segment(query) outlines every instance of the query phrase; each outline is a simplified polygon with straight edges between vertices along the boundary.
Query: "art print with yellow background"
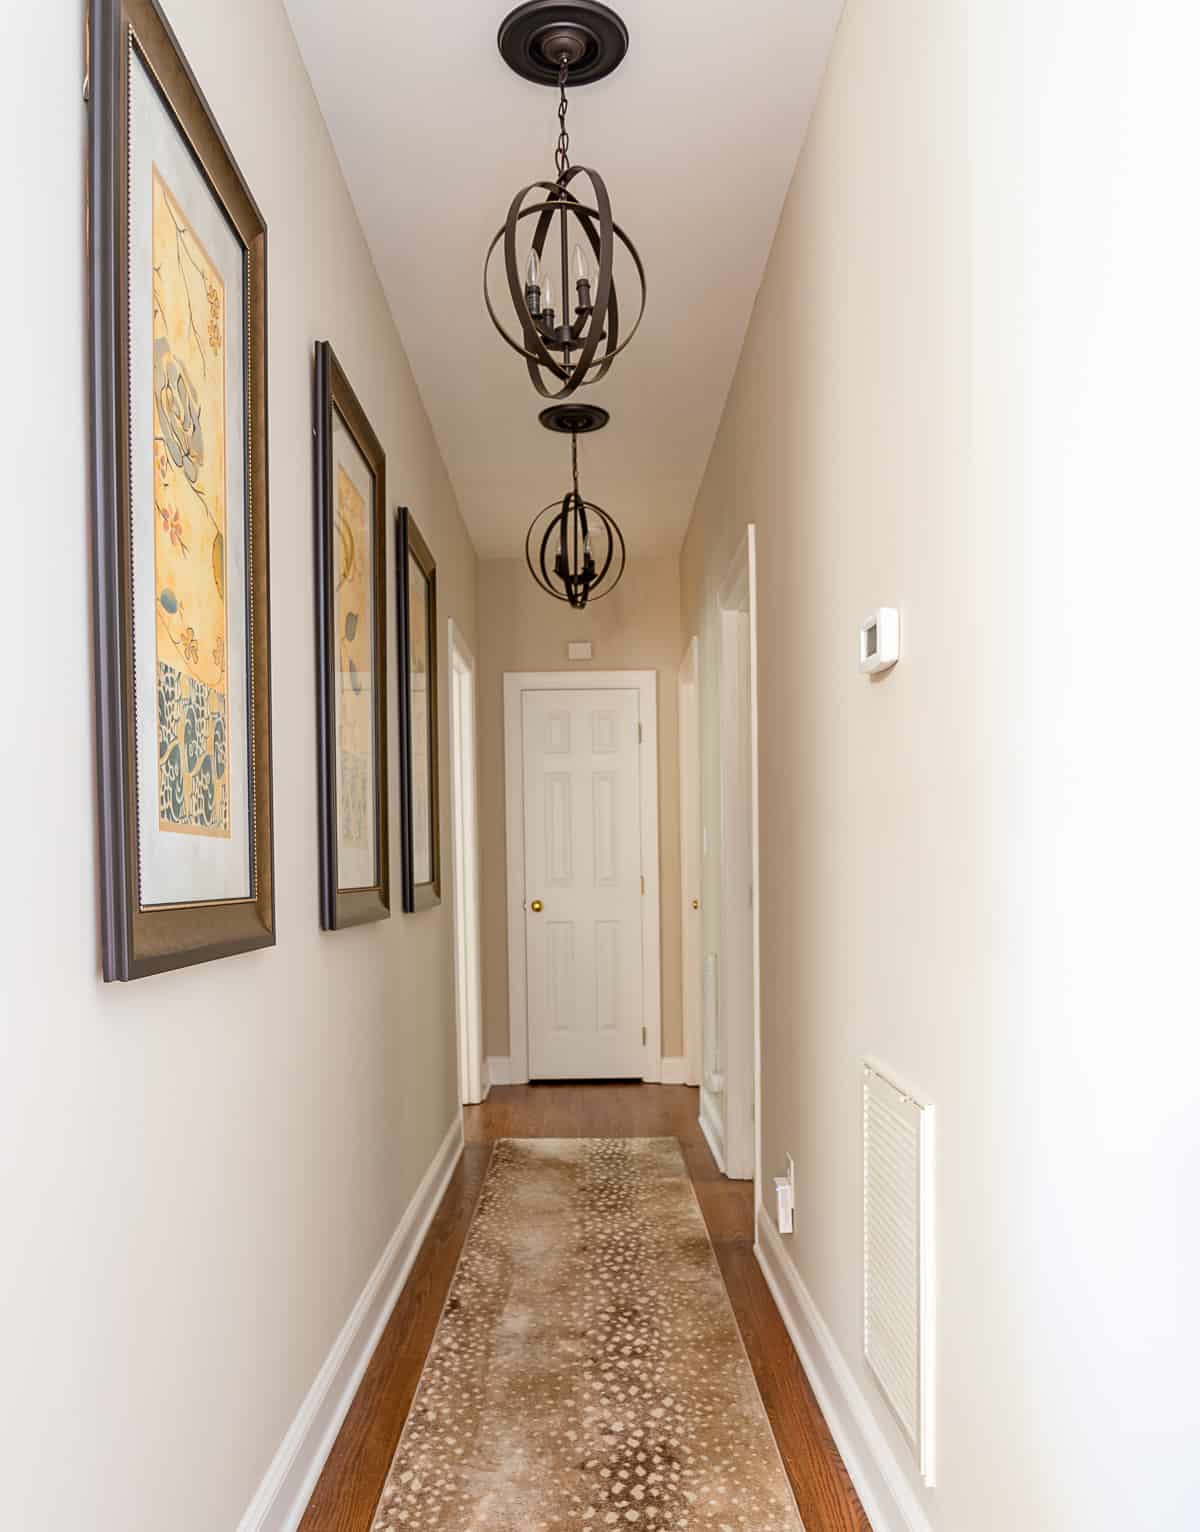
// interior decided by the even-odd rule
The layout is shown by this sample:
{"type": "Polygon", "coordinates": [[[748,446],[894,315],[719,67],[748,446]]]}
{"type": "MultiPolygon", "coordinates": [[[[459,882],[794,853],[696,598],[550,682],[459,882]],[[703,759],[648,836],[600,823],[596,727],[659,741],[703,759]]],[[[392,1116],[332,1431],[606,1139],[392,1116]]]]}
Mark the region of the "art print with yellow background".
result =
{"type": "Polygon", "coordinates": [[[429,587],[427,578],[416,559],[409,553],[409,626],[410,744],[412,779],[412,846],[413,880],[415,884],[428,883],[433,877],[431,812],[432,805],[430,734],[429,647],[429,587]]]}
{"type": "Polygon", "coordinates": [[[337,745],[338,753],[338,842],[343,849],[370,850],[372,834],[370,781],[372,772],[373,668],[372,593],[370,583],[370,531],[367,500],[353,481],[344,464],[336,463],[335,538],[334,556],[337,564],[335,618],[338,643],[337,745]]]}
{"type": "Polygon", "coordinates": [[[225,283],[157,169],[153,175],[152,238],[156,676],[159,829],[229,838],[231,823],[227,662],[226,543],[225,283]]]}

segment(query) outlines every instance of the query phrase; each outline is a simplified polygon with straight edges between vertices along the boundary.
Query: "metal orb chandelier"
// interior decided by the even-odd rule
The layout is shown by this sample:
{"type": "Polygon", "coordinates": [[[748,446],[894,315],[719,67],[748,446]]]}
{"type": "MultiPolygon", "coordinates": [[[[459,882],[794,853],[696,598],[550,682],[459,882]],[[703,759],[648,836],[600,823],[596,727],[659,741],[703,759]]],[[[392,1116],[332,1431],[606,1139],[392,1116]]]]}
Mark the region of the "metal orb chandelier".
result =
{"type": "Polygon", "coordinates": [[[541,412],[539,420],[549,430],[571,434],[572,488],[562,499],[545,507],[532,521],[526,537],[526,560],[532,576],[545,592],[579,610],[610,593],[624,573],[626,554],[624,538],[615,520],[602,507],[583,498],[579,489],[577,435],[601,429],[608,423],[608,412],[595,405],[555,405],[541,412]]]}
{"type": "Polygon", "coordinates": [[[645,273],[638,251],[614,219],[606,184],[595,170],[569,162],[566,86],[589,83],[614,71],[626,54],[629,34],[619,16],[598,0],[526,0],[501,23],[497,43],[506,62],[525,79],[559,87],[559,136],[555,154],[556,180],[532,182],[513,198],[505,222],[489,246],[484,267],[484,298],[491,320],[504,340],[525,359],[531,383],[547,399],[566,399],[581,386],[602,379],[636,332],[645,309],[645,273]],[[640,285],[639,307],[632,327],[622,339],[613,261],[618,243],[629,254],[640,285]],[[498,318],[488,285],[493,256],[501,243],[508,291],[519,327],[519,339],[498,318]],[[589,186],[593,202],[583,200],[589,186]]]}

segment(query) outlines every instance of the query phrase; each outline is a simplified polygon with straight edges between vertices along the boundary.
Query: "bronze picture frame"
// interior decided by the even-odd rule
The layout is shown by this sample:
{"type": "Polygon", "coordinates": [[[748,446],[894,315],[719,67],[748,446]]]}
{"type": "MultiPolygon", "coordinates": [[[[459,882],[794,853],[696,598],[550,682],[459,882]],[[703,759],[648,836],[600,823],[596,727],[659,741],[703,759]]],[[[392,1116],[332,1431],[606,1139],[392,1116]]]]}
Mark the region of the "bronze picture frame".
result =
{"type": "Polygon", "coordinates": [[[438,723],[438,641],[436,564],[408,509],[402,507],[396,514],[396,567],[400,701],[402,836],[402,898],[404,912],[411,913],[435,907],[441,900],[438,723]]]}
{"type": "Polygon", "coordinates": [[[268,554],[266,225],[173,34],[154,0],[91,0],[88,61],[89,143],[87,227],[91,345],[94,617],[102,972],[105,980],[126,980],[272,945],[275,940],[268,554]],[[170,208],[180,259],[162,294],[156,253],[170,208]],[[175,318],[195,297],[194,356],[172,353],[175,318]],[[187,571],[189,604],[160,578],[159,553],[187,571]],[[214,420],[188,377],[205,371],[222,405],[214,420]],[[217,256],[206,251],[200,225],[215,232],[217,256]],[[179,186],[159,178],[160,158],[179,186]]]}
{"type": "Polygon", "coordinates": [[[322,929],[333,930],[390,917],[388,786],[385,452],[328,341],[320,341],[315,357],[316,585],[317,594],[320,911],[322,929]],[[369,620],[363,623],[363,599],[371,600],[369,620]]]}

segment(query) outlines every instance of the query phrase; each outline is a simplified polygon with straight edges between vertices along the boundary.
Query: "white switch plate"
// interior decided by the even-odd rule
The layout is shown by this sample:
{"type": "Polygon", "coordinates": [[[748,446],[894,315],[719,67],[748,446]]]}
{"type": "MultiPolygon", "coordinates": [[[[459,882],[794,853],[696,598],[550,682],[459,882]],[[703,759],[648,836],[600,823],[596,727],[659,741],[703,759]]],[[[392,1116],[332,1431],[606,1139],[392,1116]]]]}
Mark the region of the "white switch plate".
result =
{"type": "Polygon", "coordinates": [[[568,642],[568,661],[590,661],[592,657],[592,643],[587,641],[568,642]]]}
{"type": "Polygon", "coordinates": [[[899,612],[897,608],[881,607],[866,617],[859,628],[859,668],[861,672],[872,674],[887,670],[896,663],[899,657],[899,612]]]}

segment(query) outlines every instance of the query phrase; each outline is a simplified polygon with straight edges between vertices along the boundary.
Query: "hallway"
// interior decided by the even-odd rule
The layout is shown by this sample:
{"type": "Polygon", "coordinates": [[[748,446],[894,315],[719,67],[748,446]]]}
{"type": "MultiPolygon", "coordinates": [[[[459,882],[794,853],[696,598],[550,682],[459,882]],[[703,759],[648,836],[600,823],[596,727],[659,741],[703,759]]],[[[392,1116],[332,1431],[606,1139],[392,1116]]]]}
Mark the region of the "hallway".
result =
{"type": "Polygon", "coordinates": [[[696,1091],[674,1086],[585,1084],[495,1087],[484,1104],[464,1110],[466,1148],[317,1485],[299,1532],[368,1532],[467,1235],[494,1142],[502,1138],[629,1138],[673,1136],[679,1141],[806,1532],[871,1532],[755,1259],[752,1238],[752,1187],[721,1177],[697,1124],[696,1091]]]}
{"type": "Polygon", "coordinates": [[[8,1532],[590,1532],[948,1532],[1200,1532],[1200,988],[1196,977],[1200,714],[1196,701],[1200,200],[1189,194],[1200,135],[1200,7],[1065,0],[69,0],[4,8],[1,103],[14,235],[0,247],[9,312],[7,597],[0,622],[11,677],[0,771],[8,877],[0,904],[0,1435],[8,1532]]]}

